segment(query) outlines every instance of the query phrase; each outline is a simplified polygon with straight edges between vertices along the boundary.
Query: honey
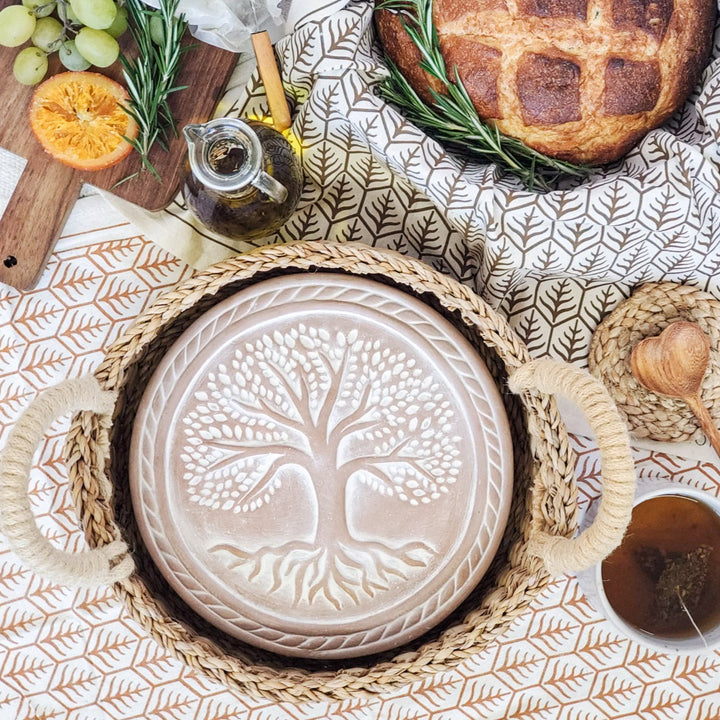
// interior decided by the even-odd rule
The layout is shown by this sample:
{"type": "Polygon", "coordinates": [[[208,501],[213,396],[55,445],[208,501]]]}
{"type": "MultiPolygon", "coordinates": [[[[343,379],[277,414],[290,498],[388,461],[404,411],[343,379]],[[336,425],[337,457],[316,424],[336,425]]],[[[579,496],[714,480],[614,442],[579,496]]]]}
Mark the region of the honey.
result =
{"type": "Polygon", "coordinates": [[[631,521],[622,544],[602,563],[601,570],[604,593],[613,609],[624,621],[649,634],[667,638],[687,638],[708,630],[720,623],[720,516],[705,503],[688,496],[666,494],[645,499],[634,508],[631,521]]]}

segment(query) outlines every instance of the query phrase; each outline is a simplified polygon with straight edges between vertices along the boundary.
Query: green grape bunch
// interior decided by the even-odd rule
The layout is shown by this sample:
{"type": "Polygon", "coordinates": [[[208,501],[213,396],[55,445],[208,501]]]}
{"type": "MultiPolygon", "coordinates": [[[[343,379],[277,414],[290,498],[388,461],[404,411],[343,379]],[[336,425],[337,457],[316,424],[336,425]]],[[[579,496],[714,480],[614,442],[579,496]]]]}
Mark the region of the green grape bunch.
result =
{"type": "Polygon", "coordinates": [[[10,5],[0,11],[0,45],[20,48],[13,63],[13,73],[16,80],[24,85],[35,85],[44,78],[48,70],[48,57],[57,51],[60,62],[67,70],[78,71],[86,70],[92,66],[103,68],[117,61],[120,51],[118,39],[128,28],[128,13],[123,0],[22,0],[22,4],[10,5]]]}

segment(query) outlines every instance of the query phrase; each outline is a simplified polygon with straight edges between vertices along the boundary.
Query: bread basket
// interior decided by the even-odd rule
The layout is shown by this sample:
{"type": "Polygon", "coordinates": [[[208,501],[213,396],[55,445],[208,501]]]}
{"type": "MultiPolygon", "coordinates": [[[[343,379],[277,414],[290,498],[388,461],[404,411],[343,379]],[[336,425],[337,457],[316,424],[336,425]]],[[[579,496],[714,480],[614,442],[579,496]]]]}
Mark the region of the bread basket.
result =
{"type": "Polygon", "coordinates": [[[356,243],[299,242],[265,247],[208,268],[161,297],[110,347],[94,375],[67,381],[45,391],[29,407],[12,430],[0,462],[0,520],[13,549],[34,570],[53,582],[87,586],[111,583],[128,613],[163,647],[190,666],[239,693],[277,701],[336,701],[390,690],[452,668],[488,646],[532,603],[554,574],[591,567],[619,544],[630,517],[636,479],[625,427],[602,385],[587,373],[548,359],[534,361],[506,322],[469,288],[410,257],[356,243]],[[134,414],[150,376],[168,348],[186,327],[211,307],[251,283],[273,276],[298,272],[327,272],[363,275],[415,294],[451,320],[479,351],[500,387],[513,434],[515,478],[510,519],[494,562],[478,586],[448,619],[412,643],[382,655],[329,663],[284,658],[230,639],[192,613],[167,585],[142,546],[130,502],[127,474],[128,452],[134,414]],[[37,529],[27,496],[28,476],[34,450],[54,418],[75,411],[66,444],[70,489],[90,550],[72,554],[54,548],[37,529]],[[577,499],[575,493],[574,456],[551,393],[566,395],[583,409],[595,431],[603,465],[604,496],[596,522],[575,539],[577,499]]]}

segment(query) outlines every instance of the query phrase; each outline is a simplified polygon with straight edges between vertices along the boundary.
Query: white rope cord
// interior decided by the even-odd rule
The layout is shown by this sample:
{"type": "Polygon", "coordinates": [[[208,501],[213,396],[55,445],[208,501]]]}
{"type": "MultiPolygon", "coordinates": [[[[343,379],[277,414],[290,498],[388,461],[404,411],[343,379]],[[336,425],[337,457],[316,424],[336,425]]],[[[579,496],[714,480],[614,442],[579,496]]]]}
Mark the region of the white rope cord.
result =
{"type": "Polygon", "coordinates": [[[67,380],[42,392],[23,413],[10,432],[6,446],[0,454],[0,529],[7,538],[13,551],[35,572],[54,583],[72,586],[90,587],[110,584],[128,577],[133,573],[134,563],[123,540],[117,540],[107,545],[79,553],[69,553],[54,547],[39,529],[32,511],[28,494],[29,477],[35,451],[53,421],[65,414],[86,410],[102,415],[111,415],[115,400],[114,394],[102,390],[94,376],[88,375],[77,379],[67,380]]]}
{"type": "Polygon", "coordinates": [[[572,539],[553,535],[535,528],[528,544],[528,552],[541,558],[552,576],[586,569],[601,561],[620,544],[630,521],[635,492],[635,466],[630,452],[628,432],[616,407],[602,383],[586,372],[549,359],[539,359],[522,365],[510,376],[509,387],[514,392],[537,390],[544,393],[561,395],[571,400],[583,411],[595,433],[601,459],[602,496],[595,522],[578,536],[572,539]]]}

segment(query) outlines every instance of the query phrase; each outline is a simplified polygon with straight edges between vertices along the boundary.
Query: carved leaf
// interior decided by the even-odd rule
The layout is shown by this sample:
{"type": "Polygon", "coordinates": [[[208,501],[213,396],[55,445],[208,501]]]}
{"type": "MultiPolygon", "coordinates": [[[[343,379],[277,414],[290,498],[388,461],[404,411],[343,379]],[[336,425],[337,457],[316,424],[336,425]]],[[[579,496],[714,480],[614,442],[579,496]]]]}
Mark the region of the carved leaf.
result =
{"type": "Polygon", "coordinates": [[[456,459],[459,450],[443,428],[453,413],[445,409],[444,396],[437,385],[409,371],[406,355],[375,348],[371,342],[337,333],[333,345],[326,330],[301,324],[288,330],[286,334],[275,333],[237,351],[231,369],[222,365],[208,375],[207,390],[196,392],[197,406],[185,419],[186,443],[182,457],[186,470],[184,475],[192,501],[218,509],[251,512],[268,502],[281,482],[279,468],[292,463],[310,468],[313,455],[306,429],[322,423],[338,448],[342,438],[352,435],[363,441],[373,454],[352,456],[337,467],[380,492],[393,495],[414,505],[435,500],[458,475],[456,459]],[[377,376],[392,380],[382,397],[376,397],[370,378],[377,376]],[[424,407],[428,415],[420,418],[420,407],[424,407]]]}

